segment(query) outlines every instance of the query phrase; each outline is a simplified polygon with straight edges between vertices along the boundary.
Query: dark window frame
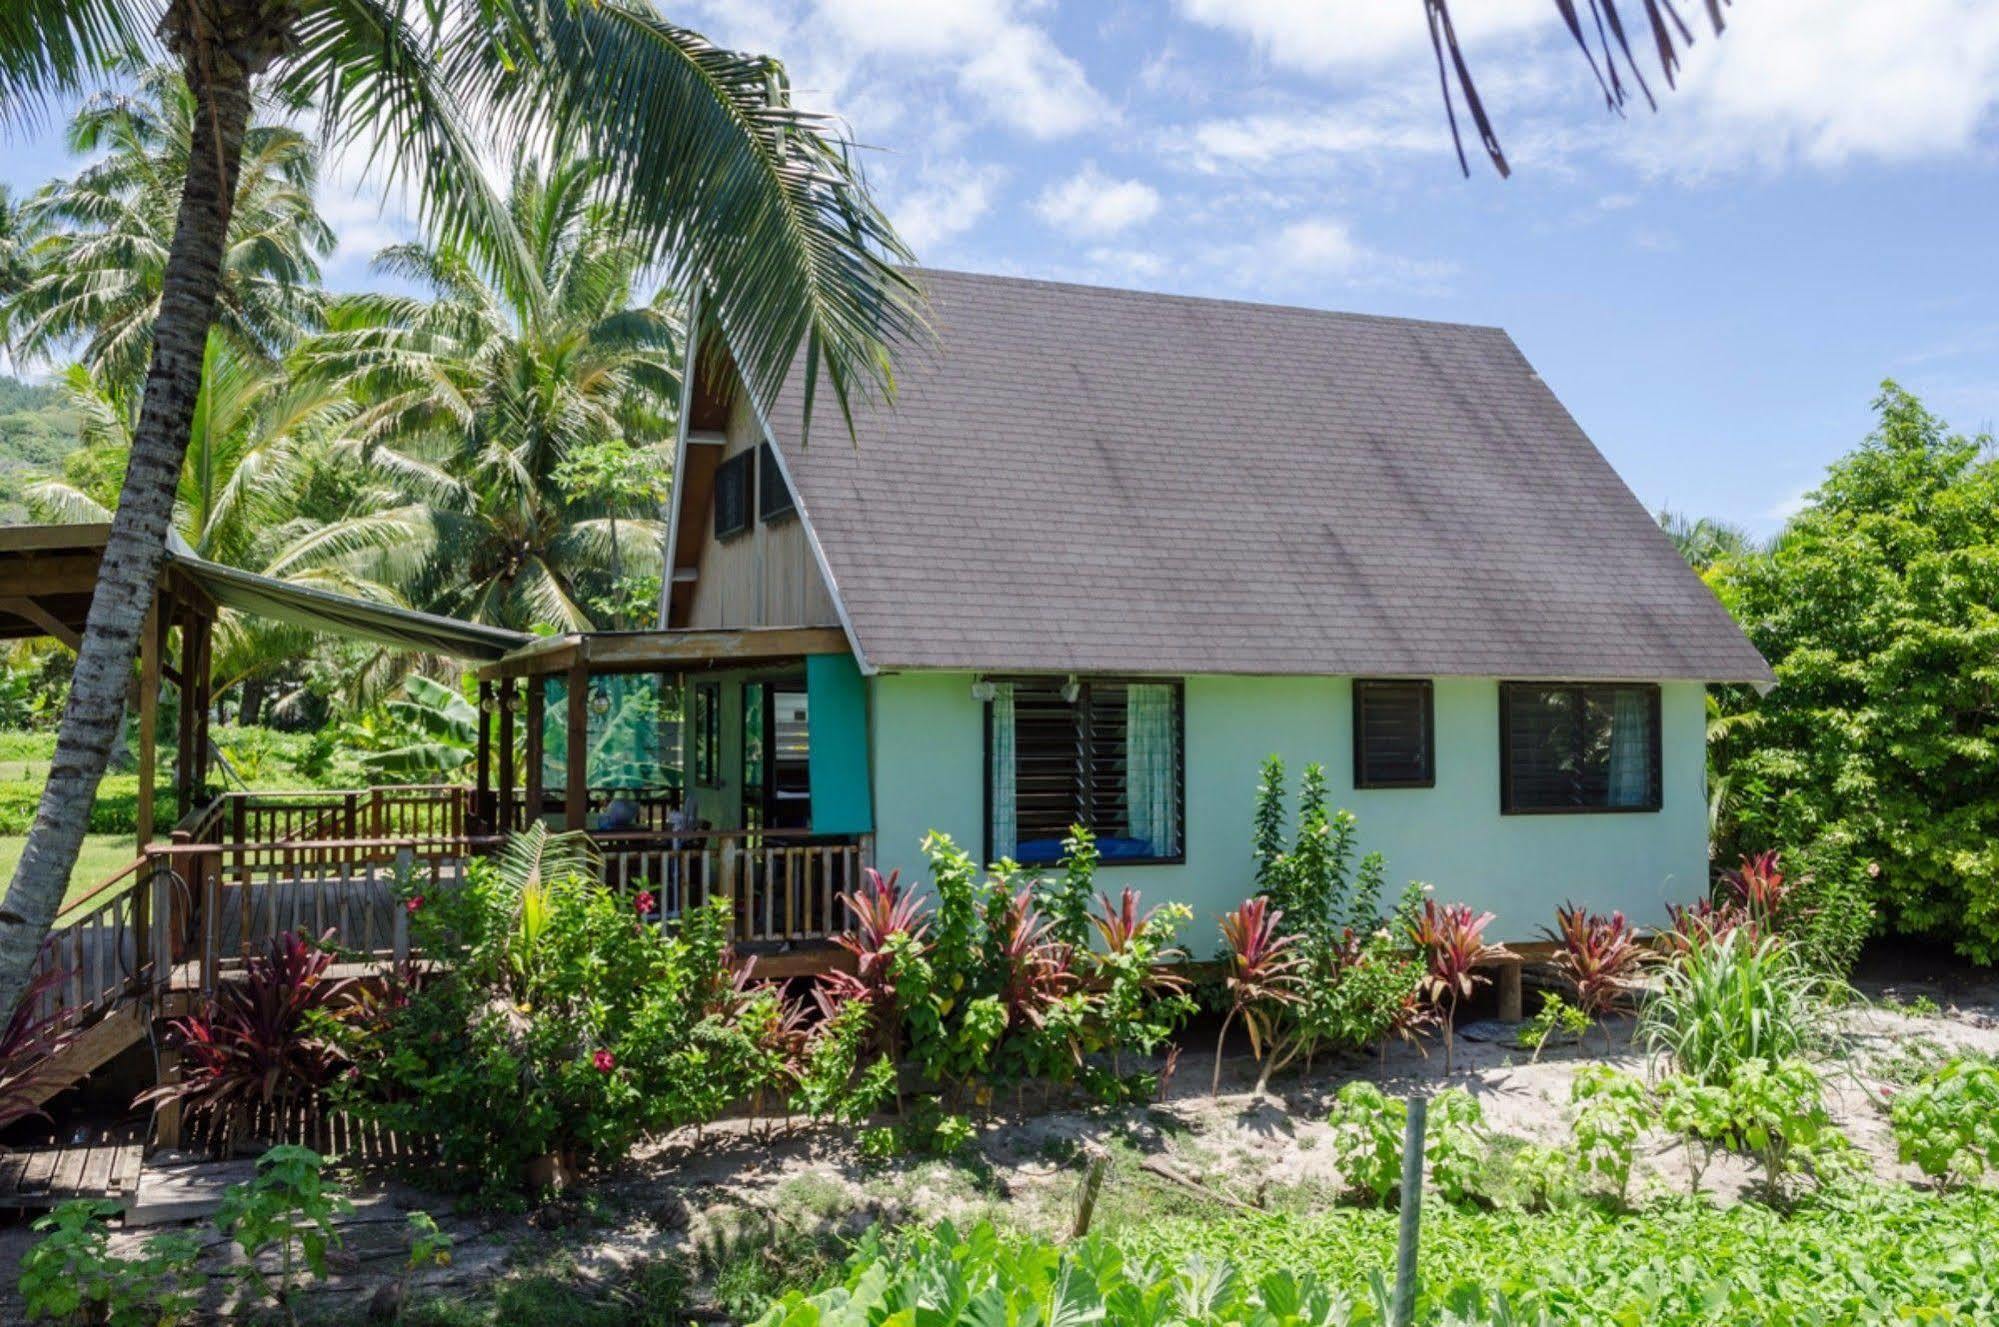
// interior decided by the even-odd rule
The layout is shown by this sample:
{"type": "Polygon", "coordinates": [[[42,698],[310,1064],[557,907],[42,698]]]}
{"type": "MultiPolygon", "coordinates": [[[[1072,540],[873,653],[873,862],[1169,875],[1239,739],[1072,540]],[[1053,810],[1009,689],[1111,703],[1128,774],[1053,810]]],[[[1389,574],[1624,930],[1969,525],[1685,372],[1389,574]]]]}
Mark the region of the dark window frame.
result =
{"type": "Polygon", "coordinates": [[[1357,790],[1434,788],[1436,781],[1436,742],[1433,680],[1429,679],[1405,678],[1368,678],[1353,680],[1352,687],[1353,785],[1357,790]],[[1364,707],[1367,693],[1397,691],[1416,689],[1421,697],[1424,776],[1412,779],[1375,779],[1368,776],[1364,707]]]}
{"type": "Polygon", "coordinates": [[[695,683],[692,690],[692,712],[689,730],[692,747],[689,760],[693,783],[698,787],[713,789],[720,788],[721,704],[721,686],[719,682],[704,681],[695,683]]]}
{"type": "Polygon", "coordinates": [[[748,532],[754,524],[757,499],[756,492],[756,449],[750,449],[726,458],[719,463],[715,472],[712,504],[714,537],[720,542],[748,532]],[[732,484],[740,484],[742,492],[736,523],[729,523],[730,518],[725,515],[724,492],[732,484]]]}
{"type": "MultiPolygon", "coordinates": [[[[1129,866],[1184,865],[1187,859],[1188,835],[1186,800],[1188,755],[1186,741],[1186,703],[1184,679],[1118,675],[1104,675],[1077,678],[1082,691],[1073,707],[1076,712],[1079,741],[1087,742],[1090,725],[1084,716],[1091,685],[1168,685],[1173,689],[1176,748],[1178,763],[1175,791],[1175,817],[1180,849],[1176,854],[1118,858],[1105,862],[1105,867],[1114,869],[1129,866]]],[[[983,860],[989,864],[994,861],[992,756],[993,702],[984,702],[982,707],[983,860]]],[[[995,683],[1044,684],[1050,680],[1047,674],[984,678],[995,683]]],[[[1059,865],[1059,861],[1015,860],[1022,867],[1043,868],[1059,865]]],[[[1081,761],[1086,771],[1090,762],[1085,759],[1081,761]]]]}
{"type": "Polygon", "coordinates": [[[795,498],[778,461],[773,444],[764,441],[757,449],[757,486],[756,503],[758,519],[767,524],[773,524],[794,518],[797,510],[795,498]]]}
{"type": "MultiPolygon", "coordinates": [[[[1506,815],[1656,814],[1663,810],[1663,734],[1660,685],[1652,682],[1561,682],[1501,681],[1499,691],[1500,814],[1506,815]],[[1594,805],[1524,806],[1515,804],[1513,782],[1511,698],[1515,691],[1568,691],[1576,693],[1579,703],[1587,692],[1634,690],[1646,692],[1650,711],[1651,748],[1649,752],[1650,798],[1646,803],[1626,806],[1594,805]]],[[[1578,726],[1577,739],[1580,745],[1583,730],[1578,726]]]]}

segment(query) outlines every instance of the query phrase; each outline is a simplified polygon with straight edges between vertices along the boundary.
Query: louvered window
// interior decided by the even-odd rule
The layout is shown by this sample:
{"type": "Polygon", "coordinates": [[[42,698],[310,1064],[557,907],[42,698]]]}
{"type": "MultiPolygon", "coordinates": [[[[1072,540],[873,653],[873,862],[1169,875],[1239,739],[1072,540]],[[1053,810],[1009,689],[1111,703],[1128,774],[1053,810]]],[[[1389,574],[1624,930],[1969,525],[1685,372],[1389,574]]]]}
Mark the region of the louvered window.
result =
{"type": "Polygon", "coordinates": [[[795,502],[777,460],[775,451],[768,442],[758,447],[758,516],[767,523],[792,515],[795,511],[795,502]]]}
{"type": "Polygon", "coordinates": [[[1360,680],[1353,682],[1354,784],[1356,788],[1421,788],[1434,786],[1433,690],[1429,680],[1360,680]]]}
{"type": "Polygon", "coordinates": [[[715,538],[721,539],[739,534],[748,529],[751,523],[752,479],[756,453],[745,450],[720,462],[715,472],[713,505],[715,538]]]}
{"type": "Polygon", "coordinates": [[[1500,690],[1502,811],[1509,814],[1530,813],[1656,811],[1661,807],[1660,728],[1660,689],[1649,684],[1573,684],[1503,683],[1500,690]]]}
{"type": "Polygon", "coordinates": [[[1106,861],[1170,861],[1182,859],[1182,692],[1178,682],[1092,680],[1076,682],[1073,700],[1064,697],[1065,680],[1036,678],[999,684],[1003,694],[990,710],[988,749],[990,857],[1009,856],[1024,864],[1043,865],[1057,862],[1073,825],[1090,828],[1106,861]]]}

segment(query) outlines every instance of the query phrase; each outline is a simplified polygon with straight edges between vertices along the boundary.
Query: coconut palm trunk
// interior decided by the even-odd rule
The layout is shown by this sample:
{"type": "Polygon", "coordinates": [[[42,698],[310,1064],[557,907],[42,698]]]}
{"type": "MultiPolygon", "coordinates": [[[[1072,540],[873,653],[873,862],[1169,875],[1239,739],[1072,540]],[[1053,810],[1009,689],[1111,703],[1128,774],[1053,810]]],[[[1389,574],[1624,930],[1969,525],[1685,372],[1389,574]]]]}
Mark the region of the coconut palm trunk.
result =
{"type": "Polygon", "coordinates": [[[291,20],[290,5],[269,0],[180,0],[162,23],[161,36],[185,69],[203,129],[189,164],[162,286],[148,377],[116,513],[106,543],[49,774],[31,834],[0,909],[0,1009],[12,1009],[25,987],[37,952],[62,903],[98,788],[121,724],[124,694],[161,569],[172,508],[201,381],[204,349],[215,315],[224,251],[251,104],[251,80],[285,49],[291,20]]]}

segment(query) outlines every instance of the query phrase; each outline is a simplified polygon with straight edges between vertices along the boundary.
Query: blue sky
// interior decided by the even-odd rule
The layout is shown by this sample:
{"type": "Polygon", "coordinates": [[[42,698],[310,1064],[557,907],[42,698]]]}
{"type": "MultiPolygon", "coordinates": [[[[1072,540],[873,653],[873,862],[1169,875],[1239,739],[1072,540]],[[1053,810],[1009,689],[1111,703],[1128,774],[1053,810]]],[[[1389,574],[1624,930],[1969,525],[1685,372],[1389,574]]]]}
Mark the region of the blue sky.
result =
{"type": "MultiPolygon", "coordinates": [[[[1477,160],[1469,181],[1457,174],[1417,0],[668,0],[666,12],[729,44],[771,51],[786,59],[800,100],[841,115],[868,152],[869,176],[924,262],[934,265],[1505,326],[1642,499],[1769,530],[1866,427],[1878,380],[1893,375],[1964,431],[1999,419],[1999,306],[1993,216],[1999,209],[1999,6],[1984,0],[1737,0],[1721,41],[1701,33],[1678,92],[1662,93],[1660,112],[1610,117],[1548,0],[1457,0],[1459,26],[1516,173],[1506,182],[1477,160]]],[[[324,206],[343,239],[328,279],[345,288],[368,284],[367,255],[408,227],[350,163],[335,163],[324,206]]],[[[30,188],[61,166],[59,144],[46,135],[10,145],[0,178],[30,188]]]]}

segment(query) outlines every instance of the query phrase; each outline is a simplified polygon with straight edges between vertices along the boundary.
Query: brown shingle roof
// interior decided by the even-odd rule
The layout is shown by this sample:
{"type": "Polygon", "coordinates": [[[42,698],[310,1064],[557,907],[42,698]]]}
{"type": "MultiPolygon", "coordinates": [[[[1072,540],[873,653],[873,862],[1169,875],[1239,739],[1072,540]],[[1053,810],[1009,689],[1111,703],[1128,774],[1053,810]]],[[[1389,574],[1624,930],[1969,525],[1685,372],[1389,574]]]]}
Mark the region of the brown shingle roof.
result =
{"type": "Polygon", "coordinates": [[[825,393],[802,447],[799,383],[788,385],[769,420],[869,666],[1071,671],[1768,680],[1768,667],[1502,330],[926,270],[938,345],[900,355],[896,403],[859,412],[853,444],[825,393]]]}

